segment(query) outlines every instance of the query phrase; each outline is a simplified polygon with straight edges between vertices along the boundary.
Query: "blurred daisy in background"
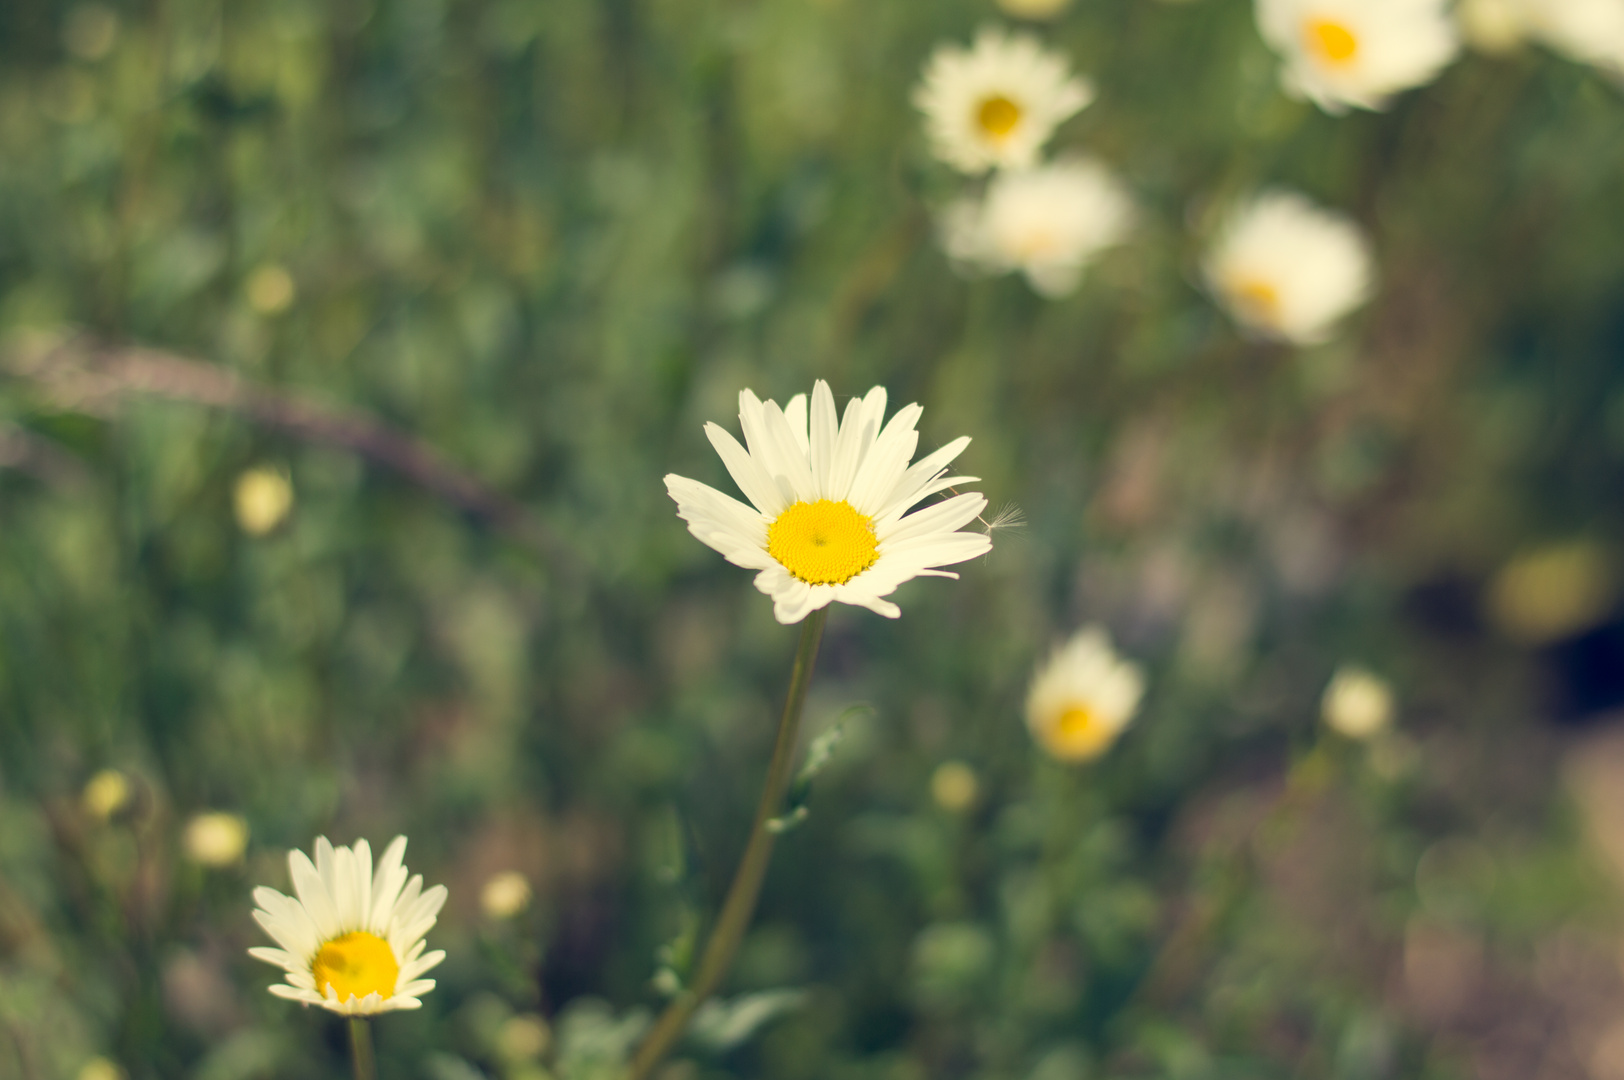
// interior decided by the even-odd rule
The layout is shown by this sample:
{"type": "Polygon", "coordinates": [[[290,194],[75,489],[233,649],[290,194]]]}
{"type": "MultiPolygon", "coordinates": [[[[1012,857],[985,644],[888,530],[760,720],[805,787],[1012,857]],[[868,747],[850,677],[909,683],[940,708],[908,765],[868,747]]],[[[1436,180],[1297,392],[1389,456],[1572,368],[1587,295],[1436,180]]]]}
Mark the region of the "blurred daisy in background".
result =
{"type": "Polygon", "coordinates": [[[1034,36],[990,27],[980,30],[970,50],[954,44],[939,45],[928,61],[913,99],[924,115],[933,150],[942,161],[974,175],[995,167],[1022,168],[1034,164],[1056,126],[1088,105],[1095,98],[1091,83],[1072,75],[1066,57],[1044,48],[1034,36]]]}
{"type": "Polygon", "coordinates": [[[1204,275],[1211,291],[1239,323],[1262,336],[1310,345],[1327,339],[1334,324],[1368,298],[1372,285],[1372,256],[1363,231],[1348,217],[1320,209],[1298,194],[1268,191],[1241,208],[1222,229],[1204,264],[1204,275]]]}
{"type": "Polygon", "coordinates": [[[988,501],[978,493],[957,494],[909,515],[906,511],[922,500],[975,477],[945,477],[947,467],[971,442],[963,436],[909,466],[919,437],[915,427],[923,409],[908,404],[881,427],[888,396],[881,386],[849,402],[839,423],[829,384],[819,379],[810,398],[797,394],[782,409],[772,400],[761,402],[749,389],[740,392],[740,419],[746,445],[712,422],[705,432],[752,507],[697,481],[669,474],[664,482],[690,532],[738,566],[758,570],[754,585],[773,600],[778,622],[790,625],[836,601],[863,607],[893,619],[901,609],[882,598],[916,576],[958,577],[937,568],[970,560],[992,549],[985,533],[956,531],[979,516],[988,501]]]}
{"type": "Polygon", "coordinates": [[[1038,21],[1056,19],[1072,5],[1072,0],[997,0],[997,5],[1004,13],[1013,17],[1038,21]]]}
{"type": "Polygon", "coordinates": [[[1382,109],[1392,94],[1430,82],[1455,56],[1460,44],[1445,0],[1256,0],[1256,16],[1261,36],[1286,62],[1281,78],[1288,92],[1309,98],[1328,112],[1339,113],[1349,108],[1382,109]]]}
{"type": "Polygon", "coordinates": [[[1037,292],[1055,298],[1074,290],[1086,265],[1103,249],[1121,241],[1130,228],[1134,214],[1132,200],[1120,182],[1103,165],[1088,159],[1069,159],[1026,171],[1002,173],[993,179],[981,199],[962,199],[949,208],[943,223],[943,241],[948,254],[965,269],[996,274],[1020,270],[1037,292]]]}
{"type": "Polygon", "coordinates": [[[1137,664],[1119,657],[1102,627],[1092,626],[1081,631],[1059,649],[1035,675],[1026,702],[1026,721],[1035,739],[1052,756],[1064,762],[1086,762],[1104,754],[1135,715],[1144,689],[1143,674],[1137,664]]]}
{"type": "Polygon", "coordinates": [[[1517,0],[1529,35],[1573,60],[1591,65],[1615,77],[1624,77],[1624,0],[1517,0]]]}
{"type": "Polygon", "coordinates": [[[408,878],[402,861],[407,842],[403,835],[388,845],[374,874],[369,844],[363,839],[351,847],[335,847],[324,837],[317,838],[314,863],[300,850],[289,852],[289,868],[297,900],[265,887],[254,890],[255,919],[281,948],[252,948],[249,955],[285,969],[287,982],[270,986],[271,994],[355,1017],[421,1007],[420,996],[433,989],[436,982],[420,977],[444,960],[444,951],[424,952],[424,936],[434,924],[448,893],[443,885],[423,890],[421,874],[408,878]]]}
{"type": "Polygon", "coordinates": [[[1333,730],[1346,737],[1358,740],[1368,739],[1383,732],[1391,725],[1395,711],[1392,689],[1386,681],[1361,667],[1346,665],[1337,670],[1323,694],[1321,705],[1322,720],[1333,730]]]}

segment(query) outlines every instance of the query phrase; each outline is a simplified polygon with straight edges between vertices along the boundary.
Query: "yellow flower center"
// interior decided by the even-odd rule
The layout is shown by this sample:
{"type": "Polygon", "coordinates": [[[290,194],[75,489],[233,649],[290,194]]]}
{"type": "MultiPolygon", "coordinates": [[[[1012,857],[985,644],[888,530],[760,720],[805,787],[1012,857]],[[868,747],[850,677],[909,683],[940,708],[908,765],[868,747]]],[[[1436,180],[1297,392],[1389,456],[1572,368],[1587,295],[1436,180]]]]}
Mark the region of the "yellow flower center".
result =
{"type": "Polygon", "coordinates": [[[785,509],[768,528],[768,553],[797,578],[810,584],[843,584],[873,565],[878,558],[877,539],[871,519],[861,514],[847,502],[821,499],[814,502],[798,502],[785,509]]]}
{"type": "Polygon", "coordinates": [[[1279,290],[1273,283],[1259,278],[1244,278],[1231,283],[1230,290],[1232,301],[1239,312],[1245,319],[1257,324],[1270,327],[1278,325],[1281,309],[1281,299],[1279,290]]]}
{"type": "Polygon", "coordinates": [[[399,965],[389,944],[382,939],[368,932],[356,931],[329,941],[318,952],[312,969],[318,992],[325,997],[327,988],[331,986],[340,1002],[347,1002],[351,997],[364,998],[375,991],[385,998],[393,996],[399,972],[399,965]]]}
{"type": "Polygon", "coordinates": [[[1106,721],[1097,711],[1085,704],[1077,704],[1066,709],[1061,713],[1048,734],[1047,744],[1055,756],[1067,761],[1086,761],[1097,757],[1105,751],[1115,739],[1117,728],[1106,721]]]}
{"type": "Polygon", "coordinates": [[[1323,60],[1333,65],[1344,65],[1350,63],[1357,55],[1360,43],[1352,30],[1342,23],[1334,20],[1321,18],[1309,21],[1304,29],[1308,48],[1323,60]]]}
{"type": "Polygon", "coordinates": [[[982,101],[977,112],[977,122],[984,133],[995,140],[1000,140],[1009,136],[1023,118],[1023,110],[1017,103],[1001,95],[995,95],[982,101]]]}

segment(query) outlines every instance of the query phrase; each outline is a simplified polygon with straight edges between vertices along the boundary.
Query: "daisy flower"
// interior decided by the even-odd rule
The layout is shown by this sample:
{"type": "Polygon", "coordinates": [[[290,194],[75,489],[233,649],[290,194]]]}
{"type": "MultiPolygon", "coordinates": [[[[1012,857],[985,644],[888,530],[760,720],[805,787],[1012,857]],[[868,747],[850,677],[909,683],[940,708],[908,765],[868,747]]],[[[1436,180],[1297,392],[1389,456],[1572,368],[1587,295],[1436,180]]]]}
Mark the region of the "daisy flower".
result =
{"type": "Polygon", "coordinates": [[[1145,686],[1139,666],[1118,656],[1103,628],[1095,626],[1082,630],[1058,650],[1035,675],[1026,702],[1026,720],[1034,738],[1052,756],[1064,762],[1085,762],[1102,756],[1135,715],[1145,686]]]}
{"type": "Polygon", "coordinates": [[[1044,49],[1033,35],[982,28],[970,50],[951,44],[941,44],[929,58],[913,100],[926,117],[926,128],[938,158],[966,173],[977,174],[995,167],[1020,168],[1032,165],[1056,126],[1092,102],[1095,93],[1087,81],[1072,76],[1065,57],[1044,49]]]}
{"type": "Polygon", "coordinates": [[[1309,98],[1329,113],[1340,113],[1351,107],[1380,110],[1394,93],[1429,82],[1455,56],[1460,44],[1444,0],[1256,0],[1256,17],[1262,37],[1286,60],[1282,78],[1288,92],[1309,98]]]}
{"type": "Polygon", "coordinates": [[[365,840],[335,848],[324,836],[316,839],[314,864],[301,850],[290,851],[288,859],[296,899],[266,887],[256,888],[254,918],[281,948],[252,948],[249,955],[285,969],[287,982],[270,986],[271,994],[351,1016],[367,1016],[388,1011],[420,1008],[420,996],[435,988],[435,981],[420,977],[445,959],[443,950],[424,953],[424,935],[432,927],[448,893],[443,885],[424,890],[421,874],[408,878],[402,859],[408,840],[400,835],[387,847],[374,874],[370,848],[365,840]]]}
{"type": "Polygon", "coordinates": [[[674,474],[665,477],[666,486],[690,532],[738,566],[756,570],[755,587],[773,599],[776,619],[790,625],[835,601],[864,607],[890,619],[900,616],[900,608],[882,598],[917,576],[958,577],[937,568],[970,560],[991,550],[991,539],[984,533],[956,531],[978,516],[988,503],[979,493],[960,494],[908,515],[907,511],[922,500],[975,477],[945,477],[946,467],[971,441],[963,436],[911,465],[922,407],[911,403],[882,425],[888,395],[881,386],[849,402],[839,423],[829,384],[819,379],[810,398],[797,394],[782,409],[774,400],[760,401],[748,388],[740,393],[740,419],[745,446],[717,424],[707,423],[705,432],[750,506],[706,485],[674,474]]]}
{"type": "Polygon", "coordinates": [[[1035,291],[1054,298],[1074,290],[1084,268],[1099,251],[1122,240],[1132,222],[1133,204],[1125,189],[1104,166],[1089,159],[1070,159],[1027,171],[1003,173],[994,178],[981,200],[964,199],[950,207],[943,224],[944,244],[950,256],[964,266],[990,273],[1023,272],[1035,291]]]}
{"type": "Polygon", "coordinates": [[[1334,323],[1366,300],[1371,289],[1372,261],[1368,243],[1360,229],[1347,217],[1321,210],[1299,195],[1281,192],[1263,193],[1235,215],[1221,233],[1203,267],[1209,288],[1237,321],[1258,334],[1299,344],[1315,344],[1327,338],[1334,323]]]}

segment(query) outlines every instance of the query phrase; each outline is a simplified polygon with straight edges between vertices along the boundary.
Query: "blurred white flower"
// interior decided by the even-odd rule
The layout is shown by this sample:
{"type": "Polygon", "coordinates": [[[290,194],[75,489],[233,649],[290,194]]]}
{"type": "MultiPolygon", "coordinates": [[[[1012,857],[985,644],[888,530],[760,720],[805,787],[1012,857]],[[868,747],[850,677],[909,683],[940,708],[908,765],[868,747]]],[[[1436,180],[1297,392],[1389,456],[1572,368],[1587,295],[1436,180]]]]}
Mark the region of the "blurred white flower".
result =
{"type": "Polygon", "coordinates": [[[246,848],[248,837],[247,823],[237,815],[221,812],[197,814],[188,822],[183,835],[183,848],[188,858],[204,866],[221,867],[236,863],[242,856],[246,848]]]}
{"type": "Polygon", "coordinates": [[[758,571],[755,587],[773,598],[775,618],[790,625],[836,601],[866,608],[888,618],[900,617],[900,608],[883,599],[904,582],[920,576],[958,577],[937,568],[974,559],[992,549],[986,533],[957,531],[980,515],[988,501],[977,492],[958,494],[908,514],[917,503],[975,477],[946,477],[947,465],[970,444],[963,436],[908,466],[920,437],[914,427],[923,411],[916,403],[901,409],[882,427],[888,394],[876,386],[864,397],[851,399],[839,421],[829,384],[819,379],[810,398],[797,394],[782,408],[743,389],[740,394],[740,419],[746,447],[716,423],[707,424],[705,432],[750,506],[706,485],[674,474],[665,477],[666,486],[693,535],[737,565],[758,571]]]}
{"type": "Polygon", "coordinates": [[[99,821],[105,822],[125,806],[130,798],[130,786],[124,774],[116,769],[104,769],[93,776],[84,788],[81,798],[82,804],[87,814],[99,821]]]}
{"type": "Polygon", "coordinates": [[[1049,20],[1057,17],[1072,5],[1072,0],[997,0],[998,7],[1006,14],[1016,18],[1035,20],[1049,20]]]}
{"type": "Polygon", "coordinates": [[[1256,0],[1256,16],[1261,35],[1286,61],[1281,78],[1288,92],[1309,98],[1328,112],[1339,113],[1350,107],[1381,109],[1392,94],[1431,81],[1459,50],[1456,29],[1447,12],[1447,0],[1256,0]]]}
{"type": "Polygon", "coordinates": [[[480,907],[488,917],[500,919],[510,918],[525,910],[530,904],[533,893],[528,880],[519,872],[510,870],[497,873],[486,881],[480,893],[480,907]]]}
{"type": "Polygon", "coordinates": [[[1467,44],[1482,52],[1496,54],[1508,52],[1520,44],[1531,31],[1527,16],[1528,0],[1461,0],[1454,11],[1462,36],[1467,44]]]}
{"type": "Polygon", "coordinates": [[[1529,34],[1559,52],[1578,62],[1590,64],[1616,77],[1624,77],[1624,0],[1519,0],[1529,34]]]}
{"type": "Polygon", "coordinates": [[[1133,718],[1143,693],[1145,683],[1139,666],[1117,655],[1104,629],[1094,626],[1083,629],[1054,653],[1050,660],[1035,674],[1026,703],[1026,721],[1036,741],[1055,758],[1068,762],[1084,762],[1101,756],[1133,718]]]}
{"type": "Polygon", "coordinates": [[[281,473],[271,468],[259,467],[244,471],[235,482],[233,494],[235,516],[242,530],[252,536],[262,536],[270,532],[286,518],[293,505],[294,495],[290,481],[281,473]]]}
{"type": "Polygon", "coordinates": [[[288,981],[270,986],[271,994],[346,1015],[366,1015],[421,1007],[420,997],[434,988],[436,982],[420,977],[445,959],[443,950],[424,953],[424,936],[433,925],[448,893],[443,885],[423,890],[421,874],[408,878],[402,861],[407,842],[401,835],[388,846],[374,875],[370,848],[365,840],[337,849],[324,837],[317,838],[314,863],[300,850],[289,852],[289,867],[297,900],[265,887],[254,890],[255,919],[281,948],[250,948],[252,957],[283,967],[288,981]]]}
{"type": "Polygon", "coordinates": [[[981,200],[965,199],[950,206],[943,220],[943,242],[950,256],[965,267],[989,273],[1023,272],[1034,289],[1045,296],[1058,297],[1074,289],[1085,266],[1099,251],[1122,240],[1133,219],[1133,202],[1122,185],[1102,164],[1086,159],[1068,159],[1027,171],[1005,172],[993,178],[981,200]]]}
{"type": "Polygon", "coordinates": [[[1367,239],[1350,218],[1320,209],[1298,194],[1269,191],[1240,209],[1221,231],[1203,266],[1208,287],[1238,322],[1261,335],[1309,345],[1325,340],[1336,322],[1367,299],[1371,289],[1372,261],[1367,239]]]}
{"type": "Polygon", "coordinates": [[[1353,739],[1367,739],[1380,733],[1390,726],[1395,711],[1392,689],[1386,681],[1366,670],[1355,666],[1345,666],[1338,669],[1324,692],[1321,704],[1322,718],[1327,725],[1340,734],[1353,739]]]}
{"type": "Polygon", "coordinates": [[[980,30],[971,49],[952,44],[939,45],[928,61],[912,99],[925,116],[927,132],[937,157],[966,173],[980,173],[994,167],[1021,168],[1033,165],[1056,126],[1089,104],[1095,95],[1090,83],[1072,75],[1066,58],[1043,48],[1034,36],[987,27],[980,30]]]}

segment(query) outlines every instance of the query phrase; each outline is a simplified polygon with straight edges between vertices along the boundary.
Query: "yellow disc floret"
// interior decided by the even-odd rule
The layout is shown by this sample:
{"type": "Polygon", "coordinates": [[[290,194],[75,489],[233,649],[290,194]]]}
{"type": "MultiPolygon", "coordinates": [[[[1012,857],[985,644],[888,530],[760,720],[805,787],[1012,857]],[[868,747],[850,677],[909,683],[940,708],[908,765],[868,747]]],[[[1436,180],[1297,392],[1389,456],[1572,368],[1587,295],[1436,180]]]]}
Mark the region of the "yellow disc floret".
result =
{"type": "Polygon", "coordinates": [[[336,994],[339,1002],[347,1002],[351,996],[362,999],[375,992],[386,999],[394,995],[399,972],[399,965],[392,949],[386,941],[368,932],[358,931],[343,935],[324,944],[316,956],[312,970],[318,992],[325,997],[329,986],[336,994]]]}
{"type": "Polygon", "coordinates": [[[985,134],[995,139],[1004,139],[1018,126],[1024,112],[1017,103],[1001,95],[996,95],[982,100],[977,112],[977,123],[985,134]]]}
{"type": "Polygon", "coordinates": [[[1086,761],[1099,756],[1112,744],[1118,732],[1117,726],[1107,722],[1098,711],[1086,704],[1073,704],[1059,713],[1047,732],[1042,733],[1050,750],[1056,757],[1069,761],[1086,761]]]}
{"type": "Polygon", "coordinates": [[[1259,278],[1247,278],[1231,281],[1230,292],[1235,307],[1243,317],[1259,325],[1273,327],[1279,324],[1281,312],[1281,298],[1279,290],[1273,283],[1259,278]]]}
{"type": "Polygon", "coordinates": [[[1358,39],[1351,29],[1337,21],[1322,18],[1309,21],[1305,29],[1305,35],[1309,49],[1326,61],[1335,65],[1347,64],[1355,58],[1359,49],[1358,39]]]}
{"type": "Polygon", "coordinates": [[[878,542],[871,519],[860,513],[847,502],[821,499],[812,502],[798,502],[786,508],[768,528],[767,552],[799,580],[816,585],[844,584],[873,565],[878,558],[878,542]]]}

